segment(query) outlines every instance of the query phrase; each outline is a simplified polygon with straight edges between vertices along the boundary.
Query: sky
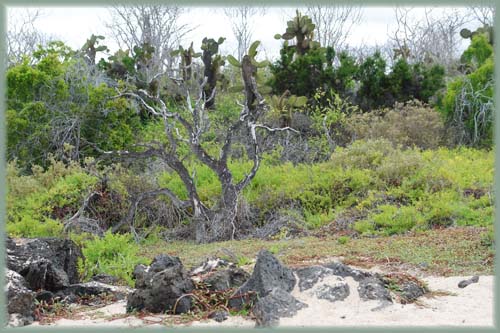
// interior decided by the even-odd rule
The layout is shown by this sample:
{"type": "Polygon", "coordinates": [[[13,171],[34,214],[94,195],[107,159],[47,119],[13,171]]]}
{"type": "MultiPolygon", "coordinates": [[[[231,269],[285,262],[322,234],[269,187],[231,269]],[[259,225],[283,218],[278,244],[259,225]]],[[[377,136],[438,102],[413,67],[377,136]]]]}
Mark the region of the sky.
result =
{"type": "MultiPolygon", "coordinates": [[[[107,37],[104,43],[113,51],[118,47],[112,40],[105,24],[110,18],[109,10],[104,7],[30,7],[41,10],[42,15],[35,23],[36,28],[46,34],[63,41],[73,48],[80,48],[91,34],[102,35],[107,37]]],[[[194,46],[199,48],[201,41],[205,36],[216,39],[221,36],[228,38],[221,47],[221,54],[236,54],[237,45],[232,33],[230,24],[221,7],[189,7],[188,12],[181,17],[181,22],[188,23],[196,22],[196,28],[186,36],[185,46],[194,41],[194,46]]],[[[384,44],[387,39],[387,34],[395,28],[395,22],[394,7],[363,7],[361,21],[352,30],[349,38],[350,46],[368,45],[372,46],[384,44]]],[[[274,59],[279,56],[279,51],[282,41],[273,39],[276,33],[283,33],[286,27],[286,21],[293,17],[296,7],[290,8],[271,7],[266,9],[266,13],[255,17],[253,23],[253,40],[261,40],[260,52],[263,57],[274,59]]],[[[15,22],[26,9],[25,7],[7,7],[7,28],[11,22],[15,22]]],[[[425,8],[414,8],[415,16],[423,15],[425,8]]],[[[434,12],[439,12],[443,8],[435,8],[434,12]]],[[[467,44],[464,40],[464,48],[467,44]]]]}

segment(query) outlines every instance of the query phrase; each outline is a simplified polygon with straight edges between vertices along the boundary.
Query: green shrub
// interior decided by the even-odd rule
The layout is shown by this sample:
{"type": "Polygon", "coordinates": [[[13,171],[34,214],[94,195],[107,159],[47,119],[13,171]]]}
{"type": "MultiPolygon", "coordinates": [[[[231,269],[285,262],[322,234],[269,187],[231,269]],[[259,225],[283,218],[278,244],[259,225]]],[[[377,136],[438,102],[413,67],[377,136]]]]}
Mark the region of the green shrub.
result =
{"type": "Polygon", "coordinates": [[[347,244],[349,242],[350,238],[347,236],[340,236],[337,240],[338,243],[342,245],[347,244]]]}
{"type": "Polygon", "coordinates": [[[401,150],[394,150],[393,152],[386,156],[382,162],[375,171],[379,178],[388,186],[397,186],[401,185],[403,181],[413,175],[423,167],[423,161],[421,156],[418,151],[410,150],[403,151],[401,150]]]}
{"type": "Polygon", "coordinates": [[[360,169],[374,169],[381,164],[383,159],[391,153],[395,151],[390,141],[383,139],[371,140],[366,141],[360,140],[354,142],[349,146],[345,148],[339,148],[331,155],[331,162],[333,166],[339,166],[345,169],[350,168],[354,166],[360,169]]]}
{"type": "Polygon", "coordinates": [[[9,163],[7,169],[7,185],[8,189],[7,202],[7,234],[18,237],[37,237],[60,236],[63,228],[61,220],[75,213],[78,209],[83,199],[88,192],[96,183],[96,177],[89,175],[77,164],[64,165],[63,163],[52,160],[51,164],[45,172],[40,168],[33,168],[33,175],[22,175],[20,170],[15,163],[9,163]]]}
{"type": "Polygon", "coordinates": [[[435,149],[441,144],[444,133],[444,121],[441,115],[431,107],[417,100],[404,103],[396,103],[393,109],[389,109],[377,110],[365,113],[356,113],[346,118],[346,127],[357,140],[370,140],[385,139],[391,142],[395,146],[401,145],[404,147],[417,147],[423,149],[435,149]]]}
{"type": "Polygon", "coordinates": [[[366,221],[357,222],[355,226],[355,230],[361,233],[374,233],[386,235],[400,234],[412,230],[414,227],[423,223],[423,217],[415,207],[411,206],[403,206],[399,207],[391,205],[379,205],[374,212],[369,215],[366,221]]]}
{"type": "Polygon", "coordinates": [[[463,66],[467,68],[466,76],[459,76],[448,84],[446,93],[439,105],[440,112],[446,117],[447,123],[454,133],[453,143],[460,145],[466,145],[482,147],[491,147],[493,143],[493,116],[495,111],[493,102],[494,82],[494,60],[493,47],[489,42],[489,37],[485,34],[476,34],[472,39],[470,46],[464,52],[462,56],[463,66]]]}
{"type": "Polygon", "coordinates": [[[106,232],[103,238],[95,237],[82,243],[82,252],[85,258],[81,268],[81,273],[86,280],[99,273],[106,273],[118,277],[124,282],[131,286],[133,285],[132,274],[134,267],[140,263],[147,264],[147,259],[138,256],[139,246],[134,240],[132,234],[113,234],[110,232],[106,232]]]}

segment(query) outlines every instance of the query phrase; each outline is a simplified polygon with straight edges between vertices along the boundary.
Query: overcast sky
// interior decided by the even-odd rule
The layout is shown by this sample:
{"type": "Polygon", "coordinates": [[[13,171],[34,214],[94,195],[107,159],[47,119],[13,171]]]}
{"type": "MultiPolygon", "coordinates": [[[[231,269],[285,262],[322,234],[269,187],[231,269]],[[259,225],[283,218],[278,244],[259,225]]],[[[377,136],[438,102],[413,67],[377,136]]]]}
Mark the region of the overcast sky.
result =
{"type": "MultiPolygon", "coordinates": [[[[107,8],[103,7],[36,7],[42,11],[42,16],[36,23],[36,28],[46,34],[63,41],[73,48],[80,48],[92,33],[107,36],[105,43],[113,52],[117,48],[105,26],[105,22],[110,19],[110,14],[107,8]]],[[[185,44],[194,40],[195,47],[200,48],[202,38],[207,37],[216,39],[221,36],[228,38],[220,49],[223,54],[236,54],[237,45],[232,33],[230,24],[221,7],[189,7],[187,12],[181,17],[181,21],[197,26],[186,38],[185,44]]],[[[363,7],[362,18],[359,24],[352,29],[349,40],[350,46],[369,45],[373,46],[385,44],[387,38],[387,33],[393,30],[395,26],[394,7],[363,7]]],[[[260,40],[262,54],[270,59],[276,58],[279,54],[281,42],[273,38],[276,33],[283,33],[286,27],[286,21],[294,15],[295,8],[288,8],[272,7],[267,9],[264,15],[255,16],[253,23],[253,40],[260,40]]],[[[15,20],[27,9],[19,7],[7,7],[8,25],[15,20]]],[[[424,8],[415,8],[413,13],[417,16],[423,16],[424,8]]],[[[433,13],[438,13],[444,8],[434,8],[433,13]]],[[[468,44],[464,40],[464,45],[468,44]]]]}

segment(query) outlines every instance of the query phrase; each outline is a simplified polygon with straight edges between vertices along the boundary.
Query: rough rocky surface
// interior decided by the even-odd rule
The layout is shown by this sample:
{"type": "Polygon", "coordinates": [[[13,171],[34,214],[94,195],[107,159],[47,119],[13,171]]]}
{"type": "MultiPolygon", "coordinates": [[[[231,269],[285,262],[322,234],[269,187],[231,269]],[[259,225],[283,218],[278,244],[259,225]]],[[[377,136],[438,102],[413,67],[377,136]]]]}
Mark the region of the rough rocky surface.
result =
{"type": "Polygon", "coordinates": [[[328,276],[334,275],[334,271],[332,269],[321,266],[311,266],[309,267],[301,268],[294,271],[299,279],[298,285],[301,292],[311,288],[321,280],[325,277],[328,276]]]}
{"type": "Polygon", "coordinates": [[[192,269],[190,272],[190,275],[194,275],[203,274],[213,271],[221,267],[232,267],[235,265],[223,259],[215,257],[216,258],[208,258],[200,264],[192,269]]]}
{"type": "Polygon", "coordinates": [[[33,262],[41,259],[45,259],[50,261],[55,269],[63,270],[66,273],[69,284],[79,283],[79,277],[77,267],[77,262],[79,258],[83,258],[81,251],[77,245],[72,241],[68,239],[50,238],[18,239],[15,240],[8,237],[6,241],[7,255],[6,263],[8,268],[16,272],[20,273],[28,267],[33,262]]]}
{"type": "Polygon", "coordinates": [[[119,287],[95,281],[90,281],[90,282],[75,284],[69,286],[61,292],[66,296],[71,295],[80,296],[78,297],[88,296],[111,295],[118,300],[124,299],[131,291],[128,287],[119,287]]]}
{"type": "Polygon", "coordinates": [[[240,268],[227,268],[229,269],[221,270],[217,271],[211,274],[207,277],[203,279],[203,282],[207,283],[208,289],[214,291],[218,291],[225,290],[231,288],[236,288],[241,286],[250,278],[250,274],[240,268]]]}
{"type": "Polygon", "coordinates": [[[44,290],[40,290],[42,291],[37,292],[35,296],[35,299],[40,302],[52,303],[54,299],[55,295],[52,292],[44,290]]]}
{"type": "Polygon", "coordinates": [[[355,269],[346,265],[342,263],[336,262],[331,262],[333,263],[324,264],[323,266],[332,270],[333,271],[333,275],[336,275],[342,277],[347,277],[347,276],[351,277],[356,281],[360,281],[366,278],[372,277],[372,274],[368,272],[355,269]]]}
{"type": "Polygon", "coordinates": [[[360,298],[365,301],[372,300],[386,301],[393,302],[391,297],[388,289],[386,289],[382,280],[374,276],[363,279],[359,282],[358,291],[360,298]]]}
{"type": "Polygon", "coordinates": [[[69,278],[65,271],[57,266],[50,260],[45,258],[30,261],[25,268],[20,271],[20,274],[25,277],[26,282],[31,290],[40,290],[40,289],[52,291],[57,291],[69,287],[69,278]]]}
{"type": "Polygon", "coordinates": [[[184,296],[193,290],[194,285],[188,274],[181,263],[179,258],[166,255],[160,255],[155,257],[150,266],[139,265],[135,268],[133,276],[136,278],[136,290],[127,296],[127,311],[140,310],[146,310],[155,313],[163,313],[167,311],[171,311],[177,314],[184,313],[191,309],[191,296],[184,296]]]}
{"type": "Polygon", "coordinates": [[[259,298],[263,298],[269,294],[273,289],[281,289],[287,292],[291,292],[296,284],[296,279],[291,269],[290,269],[285,266],[267,250],[261,250],[258,255],[254,270],[251,276],[234,294],[229,303],[230,306],[237,309],[242,307],[249,300],[244,295],[249,292],[254,292],[254,295],[259,298]],[[241,298],[237,296],[242,295],[241,298]]]}
{"type": "Polygon", "coordinates": [[[102,273],[96,275],[91,278],[92,281],[98,282],[110,285],[114,285],[118,283],[119,282],[119,278],[118,277],[102,273]]]}
{"type": "Polygon", "coordinates": [[[212,319],[219,323],[224,321],[227,320],[229,315],[227,311],[215,311],[208,316],[208,318],[212,319]]]}
{"type": "Polygon", "coordinates": [[[22,276],[16,272],[8,269],[6,271],[6,284],[4,288],[7,295],[7,311],[9,315],[9,326],[23,326],[29,324],[33,321],[34,301],[34,293],[27,288],[27,284],[22,276]]]}
{"type": "Polygon", "coordinates": [[[342,301],[346,299],[349,296],[350,292],[349,286],[345,280],[341,277],[337,277],[336,283],[324,284],[319,285],[315,290],[315,294],[319,299],[323,299],[327,300],[331,302],[342,301]]]}
{"type": "Polygon", "coordinates": [[[423,287],[415,282],[411,281],[407,281],[400,286],[401,291],[400,293],[402,300],[400,300],[404,303],[409,303],[413,302],[425,294],[427,290],[423,287]]]}
{"type": "Polygon", "coordinates": [[[295,315],[297,311],[307,306],[307,304],[301,302],[295,298],[289,293],[280,288],[275,288],[264,297],[259,299],[253,307],[253,313],[256,319],[256,327],[271,327],[278,326],[280,317],[291,317],[295,315]]]}
{"type": "Polygon", "coordinates": [[[459,289],[460,288],[464,288],[468,286],[473,283],[477,283],[479,280],[479,276],[474,276],[469,279],[460,281],[458,284],[459,289]]]}

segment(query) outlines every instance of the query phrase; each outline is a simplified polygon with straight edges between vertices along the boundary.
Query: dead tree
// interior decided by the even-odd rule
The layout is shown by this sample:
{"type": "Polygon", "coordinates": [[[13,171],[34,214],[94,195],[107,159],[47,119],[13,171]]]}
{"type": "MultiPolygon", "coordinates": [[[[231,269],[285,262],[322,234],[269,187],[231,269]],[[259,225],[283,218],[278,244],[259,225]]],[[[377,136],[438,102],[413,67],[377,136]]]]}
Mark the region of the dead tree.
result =
{"type": "MultiPolygon", "coordinates": [[[[205,107],[207,102],[204,92],[204,86],[208,83],[206,78],[199,88],[196,100],[192,100],[188,91],[186,101],[186,109],[183,113],[171,111],[159,96],[153,96],[144,90],[122,92],[116,97],[125,96],[135,99],[140,103],[153,115],[163,120],[165,135],[169,144],[156,142],[140,145],[141,150],[133,151],[104,152],[108,155],[119,155],[124,157],[141,158],[149,158],[154,157],[162,160],[180,177],[187,191],[188,201],[179,200],[173,192],[168,189],[158,190],[159,194],[167,194],[174,205],[190,207],[194,229],[195,238],[197,242],[208,242],[226,240],[235,238],[237,228],[238,202],[242,191],[251,181],[255,176],[260,166],[261,156],[258,137],[260,131],[274,132],[279,131],[294,130],[288,127],[284,128],[271,128],[258,122],[259,118],[267,110],[267,105],[257,89],[255,75],[257,71],[257,67],[250,56],[244,55],[242,63],[242,75],[245,88],[245,101],[238,119],[228,129],[220,148],[218,157],[211,156],[203,146],[203,135],[210,127],[207,111],[205,107]],[[216,205],[210,208],[201,200],[196,185],[195,176],[190,174],[178,148],[186,144],[198,162],[207,166],[216,174],[221,186],[221,195],[216,205]],[[252,148],[252,156],[253,166],[239,182],[235,180],[228,166],[228,160],[231,150],[234,134],[241,130],[249,135],[248,140],[252,148]]],[[[128,216],[134,216],[132,211],[128,216]]]]}
{"type": "Polygon", "coordinates": [[[17,64],[22,62],[24,57],[29,57],[35,52],[40,45],[46,45],[52,38],[36,29],[36,23],[41,17],[43,13],[39,10],[23,9],[14,7],[8,9],[8,23],[6,36],[7,58],[9,66],[17,64]]]}
{"type": "Polygon", "coordinates": [[[434,14],[432,9],[425,9],[423,16],[419,18],[415,13],[415,8],[395,7],[396,28],[388,36],[393,49],[393,56],[400,55],[404,57],[412,63],[417,62],[435,63],[443,65],[449,70],[453,68],[454,64],[460,53],[460,38],[459,31],[464,25],[471,20],[471,16],[467,11],[456,9],[450,9],[442,10],[434,14]]]}
{"type": "Polygon", "coordinates": [[[110,9],[110,16],[109,21],[105,22],[111,36],[122,50],[133,50],[134,46],[141,46],[147,44],[153,47],[155,51],[152,60],[152,69],[145,73],[149,80],[157,71],[164,70],[172,71],[173,65],[173,58],[170,54],[173,50],[177,48],[180,40],[193,29],[187,25],[180,22],[181,17],[187,10],[176,5],[165,5],[137,4],[132,6],[115,6],[110,9]]]}

